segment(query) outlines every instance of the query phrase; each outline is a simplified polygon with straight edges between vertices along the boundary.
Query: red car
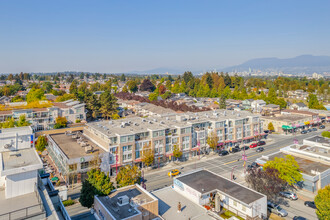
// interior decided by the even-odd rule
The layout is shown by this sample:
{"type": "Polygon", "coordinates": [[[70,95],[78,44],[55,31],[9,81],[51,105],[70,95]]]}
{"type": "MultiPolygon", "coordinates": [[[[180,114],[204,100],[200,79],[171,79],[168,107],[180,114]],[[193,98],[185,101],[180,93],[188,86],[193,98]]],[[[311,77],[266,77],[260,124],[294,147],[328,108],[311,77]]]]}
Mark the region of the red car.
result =
{"type": "Polygon", "coordinates": [[[250,146],[250,148],[254,148],[258,146],[257,143],[252,143],[250,146]]]}

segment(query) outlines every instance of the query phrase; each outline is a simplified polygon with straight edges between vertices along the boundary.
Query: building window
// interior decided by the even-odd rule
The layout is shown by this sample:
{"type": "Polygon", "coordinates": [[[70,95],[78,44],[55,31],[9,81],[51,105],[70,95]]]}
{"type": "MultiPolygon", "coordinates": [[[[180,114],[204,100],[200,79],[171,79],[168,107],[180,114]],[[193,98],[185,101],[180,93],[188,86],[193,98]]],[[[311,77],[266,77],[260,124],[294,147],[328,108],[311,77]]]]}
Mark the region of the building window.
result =
{"type": "Polygon", "coordinates": [[[233,201],[233,205],[236,206],[237,206],[237,201],[233,201]]]}
{"type": "Polygon", "coordinates": [[[69,166],[69,170],[72,171],[76,171],[77,169],[77,164],[72,164],[70,165],[69,166]]]}
{"type": "Polygon", "coordinates": [[[243,204],[242,207],[242,211],[246,212],[246,208],[243,204]]]}
{"type": "Polygon", "coordinates": [[[123,161],[131,160],[132,158],[132,153],[127,153],[129,154],[123,154],[123,161]]]}
{"type": "Polygon", "coordinates": [[[126,143],[127,141],[127,136],[123,136],[121,137],[120,138],[120,142],[122,143],[126,143]]]}
{"type": "Polygon", "coordinates": [[[89,162],[82,162],[81,165],[81,169],[85,169],[88,168],[89,164],[89,162]]]}
{"type": "Polygon", "coordinates": [[[181,134],[186,134],[191,133],[191,128],[190,127],[188,128],[182,128],[181,130],[181,134]]]}
{"type": "Polygon", "coordinates": [[[132,150],[132,145],[126,145],[128,146],[123,146],[123,152],[133,151],[132,150]]]}

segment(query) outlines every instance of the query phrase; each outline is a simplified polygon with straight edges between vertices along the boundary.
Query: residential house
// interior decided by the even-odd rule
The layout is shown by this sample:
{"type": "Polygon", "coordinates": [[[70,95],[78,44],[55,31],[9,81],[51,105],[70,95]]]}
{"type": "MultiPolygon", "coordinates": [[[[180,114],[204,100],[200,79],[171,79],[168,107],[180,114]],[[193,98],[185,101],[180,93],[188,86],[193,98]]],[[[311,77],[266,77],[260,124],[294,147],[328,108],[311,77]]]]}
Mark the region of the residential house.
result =
{"type": "Polygon", "coordinates": [[[281,110],[280,112],[280,106],[278,105],[272,104],[268,104],[263,106],[262,105],[262,109],[261,114],[264,116],[273,116],[277,114],[280,114],[281,110]]]}
{"type": "Polygon", "coordinates": [[[290,109],[297,110],[308,110],[308,109],[307,105],[302,102],[298,102],[300,103],[295,103],[290,106],[290,109]]]}
{"type": "Polygon", "coordinates": [[[257,113],[261,113],[262,109],[262,107],[266,105],[266,102],[263,100],[255,100],[251,102],[251,108],[253,112],[257,113]]]}

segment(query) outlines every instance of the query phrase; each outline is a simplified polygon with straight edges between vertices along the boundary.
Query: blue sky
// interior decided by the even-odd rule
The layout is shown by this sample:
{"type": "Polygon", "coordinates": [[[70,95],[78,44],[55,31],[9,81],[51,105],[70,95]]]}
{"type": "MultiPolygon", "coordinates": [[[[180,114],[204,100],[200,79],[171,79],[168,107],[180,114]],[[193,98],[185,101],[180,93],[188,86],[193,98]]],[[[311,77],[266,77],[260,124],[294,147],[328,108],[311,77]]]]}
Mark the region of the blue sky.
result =
{"type": "Polygon", "coordinates": [[[70,70],[75,71],[106,72],[125,72],[137,70],[146,70],[163,67],[174,69],[206,70],[239,64],[252,58],[271,57],[287,58],[303,54],[324,55],[330,55],[330,1],[324,0],[219,0],[120,0],[116,1],[106,0],[71,0],[67,1],[3,0],[0,3],[0,72],[4,73],[13,72],[46,72],[70,70]]]}

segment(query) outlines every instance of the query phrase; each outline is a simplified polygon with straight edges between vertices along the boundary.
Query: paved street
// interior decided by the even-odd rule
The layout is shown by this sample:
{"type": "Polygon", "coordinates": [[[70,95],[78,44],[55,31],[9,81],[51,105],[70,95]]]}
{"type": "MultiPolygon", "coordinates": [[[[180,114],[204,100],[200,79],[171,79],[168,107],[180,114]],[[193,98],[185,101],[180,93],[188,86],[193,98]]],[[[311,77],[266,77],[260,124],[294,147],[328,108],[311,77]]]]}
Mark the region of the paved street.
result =
{"type": "MultiPolygon", "coordinates": [[[[182,174],[198,169],[204,168],[221,175],[227,178],[231,178],[231,171],[235,166],[234,173],[235,177],[237,177],[236,182],[246,185],[244,178],[244,173],[243,160],[237,160],[242,158],[242,151],[237,153],[228,155],[221,157],[217,155],[212,156],[195,161],[192,161],[178,165],[174,165],[161,168],[161,170],[153,170],[145,173],[146,185],[148,191],[152,191],[172,184],[172,179],[167,174],[170,170],[175,168],[179,169],[182,174]]],[[[291,136],[277,135],[270,135],[266,140],[267,144],[264,146],[265,151],[258,153],[256,152],[256,148],[247,150],[246,153],[248,157],[248,161],[247,164],[250,164],[263,155],[267,155],[293,143],[293,139],[296,138],[301,144],[303,139],[320,134],[324,130],[318,130],[318,131],[302,135],[300,134],[295,137],[291,136]]],[[[289,207],[281,206],[289,212],[287,219],[291,219],[297,215],[303,216],[309,219],[317,219],[314,209],[304,207],[303,200],[299,199],[298,201],[289,201],[289,207]]]]}
{"type": "MultiPolygon", "coordinates": [[[[205,168],[213,172],[224,176],[229,178],[233,167],[235,167],[234,174],[237,178],[237,182],[245,182],[243,177],[244,171],[243,162],[241,159],[242,155],[242,151],[237,153],[227,155],[222,157],[217,155],[202,158],[199,160],[191,161],[177,165],[168,166],[164,167],[159,170],[154,170],[145,172],[145,175],[147,190],[150,191],[170,185],[172,182],[172,180],[167,174],[170,170],[175,168],[179,169],[182,174],[197,169],[205,168]]],[[[252,149],[246,150],[247,158],[248,158],[247,165],[255,161],[255,160],[263,155],[266,155],[278,151],[279,149],[289,145],[293,143],[294,136],[289,135],[286,136],[282,135],[270,135],[266,140],[267,145],[264,145],[265,151],[258,153],[256,152],[256,148],[252,149]]],[[[300,134],[295,137],[301,144],[304,138],[310,137],[321,133],[320,129],[319,131],[306,134],[302,135],[300,134]]]]}

